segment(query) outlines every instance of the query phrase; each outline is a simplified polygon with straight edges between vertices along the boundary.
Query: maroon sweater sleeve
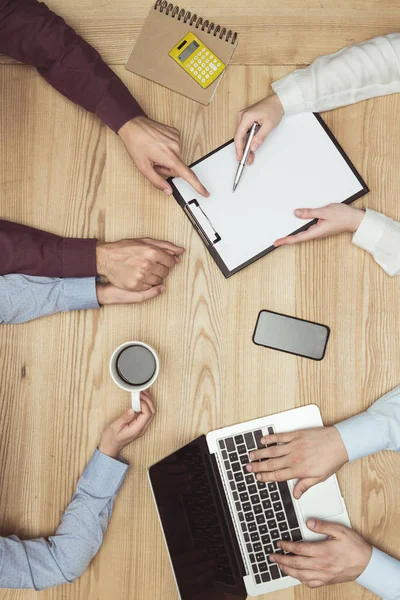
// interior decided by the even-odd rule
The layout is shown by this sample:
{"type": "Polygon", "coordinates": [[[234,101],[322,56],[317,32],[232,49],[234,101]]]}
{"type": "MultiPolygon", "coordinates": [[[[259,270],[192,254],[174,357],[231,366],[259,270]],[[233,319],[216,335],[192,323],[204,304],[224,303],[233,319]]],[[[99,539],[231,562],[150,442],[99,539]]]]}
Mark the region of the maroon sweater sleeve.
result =
{"type": "Polygon", "coordinates": [[[69,99],[94,113],[116,132],[129,120],[144,113],[139,105],[119,78],[104,62],[98,52],[84,40],[60,17],[48,9],[46,5],[35,0],[0,0],[0,51],[22,62],[36,66],[40,74],[56,89],[69,99]]]}
{"type": "Polygon", "coordinates": [[[96,262],[96,239],[86,239],[64,238],[47,232],[4,220],[0,220],[0,275],[15,273],[40,276],[57,277],[85,277],[97,275],[96,262]]]}

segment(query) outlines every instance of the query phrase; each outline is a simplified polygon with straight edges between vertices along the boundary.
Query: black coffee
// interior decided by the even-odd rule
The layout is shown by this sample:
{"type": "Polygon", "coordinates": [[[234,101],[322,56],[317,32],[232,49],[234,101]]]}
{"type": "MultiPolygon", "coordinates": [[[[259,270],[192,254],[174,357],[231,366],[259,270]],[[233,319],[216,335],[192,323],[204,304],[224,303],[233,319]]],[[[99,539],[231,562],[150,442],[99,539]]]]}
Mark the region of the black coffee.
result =
{"type": "Polygon", "coordinates": [[[132,345],[123,349],[117,357],[116,365],[117,371],[122,380],[131,385],[140,386],[149,382],[152,378],[156,370],[156,362],[152,353],[145,347],[138,345],[132,345]]]}

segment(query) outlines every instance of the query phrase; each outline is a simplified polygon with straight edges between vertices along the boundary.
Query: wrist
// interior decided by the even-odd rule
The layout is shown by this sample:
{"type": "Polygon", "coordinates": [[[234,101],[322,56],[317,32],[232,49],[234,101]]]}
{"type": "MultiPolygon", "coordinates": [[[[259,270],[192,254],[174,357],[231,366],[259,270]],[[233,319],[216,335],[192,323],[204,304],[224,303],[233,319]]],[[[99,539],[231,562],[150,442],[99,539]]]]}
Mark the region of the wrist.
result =
{"type": "Polygon", "coordinates": [[[107,261],[107,250],[108,244],[105,242],[97,242],[96,247],[96,267],[98,275],[106,276],[107,267],[106,269],[107,261]]]}
{"type": "Polygon", "coordinates": [[[355,232],[357,231],[366,213],[364,209],[361,209],[352,207],[353,214],[352,215],[351,226],[350,231],[354,233],[355,232]]]}
{"type": "Polygon", "coordinates": [[[339,432],[336,427],[332,426],[328,428],[329,434],[331,436],[335,446],[335,452],[338,463],[339,461],[342,464],[349,462],[349,458],[346,447],[339,432]]]}
{"type": "Polygon", "coordinates": [[[102,441],[101,440],[98,449],[99,451],[108,456],[111,458],[115,459],[119,456],[121,448],[117,448],[117,447],[111,444],[108,444],[102,441]]]}
{"type": "Polygon", "coordinates": [[[275,92],[273,95],[268,98],[270,98],[270,102],[273,106],[275,110],[279,113],[281,117],[284,115],[284,109],[281,101],[279,97],[275,92]]]}
{"type": "Polygon", "coordinates": [[[145,115],[140,115],[128,121],[118,130],[118,134],[124,142],[131,137],[132,133],[141,122],[148,119],[145,115]]]}

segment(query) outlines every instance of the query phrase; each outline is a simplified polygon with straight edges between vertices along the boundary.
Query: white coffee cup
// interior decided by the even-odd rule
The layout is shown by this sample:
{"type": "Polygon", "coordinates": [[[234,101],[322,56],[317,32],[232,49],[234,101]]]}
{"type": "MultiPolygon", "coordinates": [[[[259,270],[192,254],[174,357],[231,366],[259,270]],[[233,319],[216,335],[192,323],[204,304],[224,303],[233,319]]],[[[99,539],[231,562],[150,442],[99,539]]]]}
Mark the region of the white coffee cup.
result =
{"type": "Polygon", "coordinates": [[[154,349],[145,343],[137,341],[130,341],[119,346],[113,353],[110,359],[109,368],[111,376],[116,384],[121,388],[131,393],[132,408],[137,412],[140,412],[140,393],[154,384],[158,376],[159,370],[159,359],[154,349]],[[124,380],[120,375],[117,368],[117,362],[122,351],[131,346],[140,346],[146,348],[152,355],[155,361],[155,370],[150,380],[141,385],[137,385],[131,384],[124,380]]]}

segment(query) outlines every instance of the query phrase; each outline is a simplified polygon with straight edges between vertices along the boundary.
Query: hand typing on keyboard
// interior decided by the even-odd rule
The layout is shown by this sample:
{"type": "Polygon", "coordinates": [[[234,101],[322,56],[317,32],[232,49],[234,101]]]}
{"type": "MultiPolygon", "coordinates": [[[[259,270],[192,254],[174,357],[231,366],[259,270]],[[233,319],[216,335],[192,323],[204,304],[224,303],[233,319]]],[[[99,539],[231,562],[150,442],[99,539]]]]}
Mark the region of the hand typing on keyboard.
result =
{"type": "Polygon", "coordinates": [[[371,558],[372,548],[359,534],[345,526],[310,518],[307,522],[307,527],[312,531],[329,536],[328,540],[321,542],[279,542],[279,546],[283,551],[293,555],[271,554],[270,561],[277,564],[284,573],[297,579],[311,588],[320,587],[324,585],[340,583],[355,580],[364,572],[371,558]]]}
{"type": "Polygon", "coordinates": [[[252,462],[246,466],[247,471],[255,474],[257,480],[262,482],[283,481],[294,479],[299,479],[293,491],[294,498],[299,499],[310,487],[327,479],[341,468],[348,460],[347,452],[340,435],[335,427],[317,428],[301,430],[289,433],[281,433],[264,436],[260,441],[268,447],[250,452],[249,457],[252,462]]]}

